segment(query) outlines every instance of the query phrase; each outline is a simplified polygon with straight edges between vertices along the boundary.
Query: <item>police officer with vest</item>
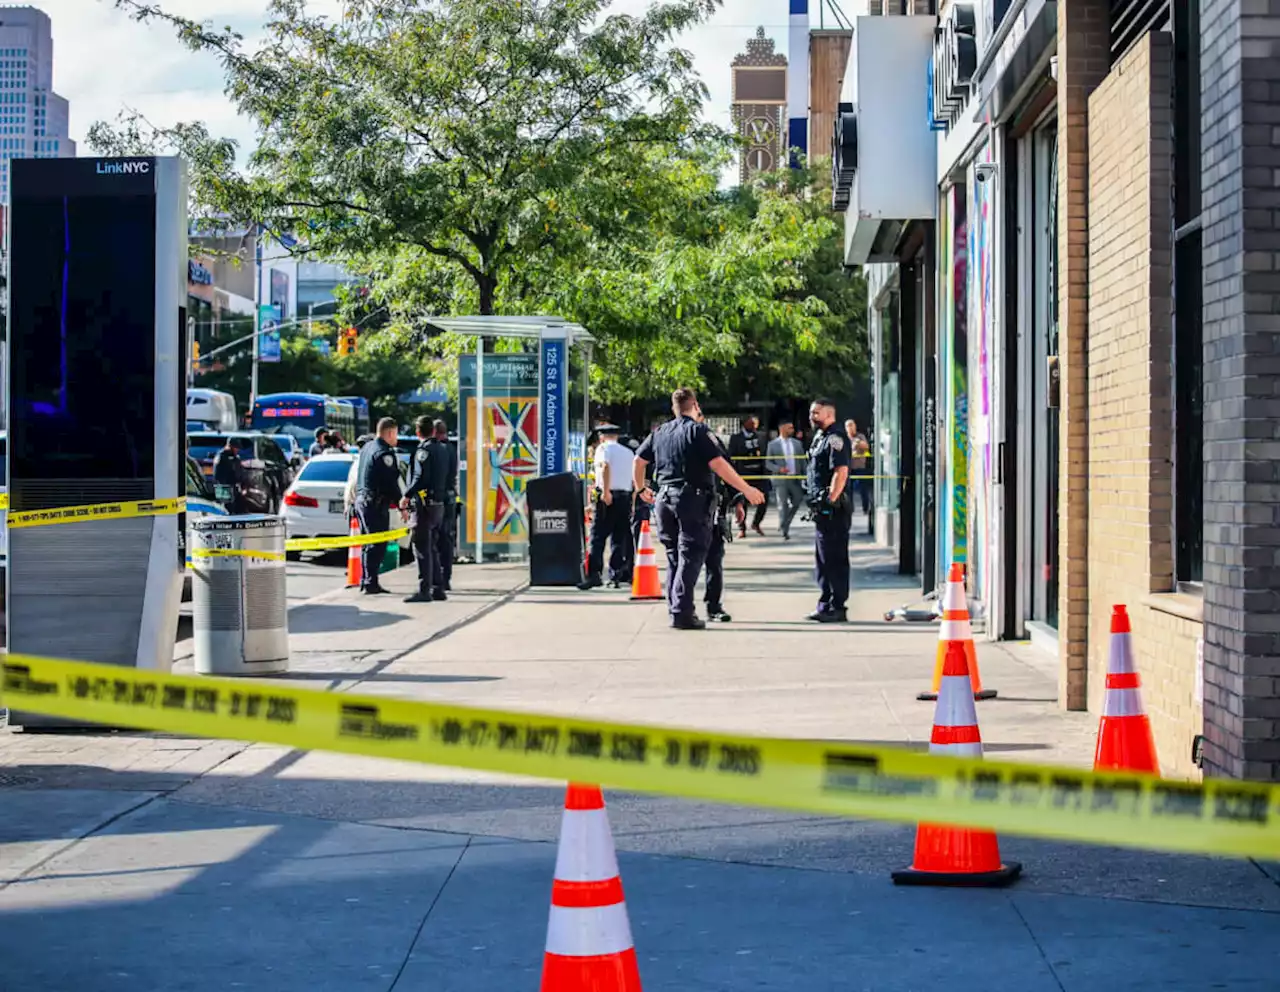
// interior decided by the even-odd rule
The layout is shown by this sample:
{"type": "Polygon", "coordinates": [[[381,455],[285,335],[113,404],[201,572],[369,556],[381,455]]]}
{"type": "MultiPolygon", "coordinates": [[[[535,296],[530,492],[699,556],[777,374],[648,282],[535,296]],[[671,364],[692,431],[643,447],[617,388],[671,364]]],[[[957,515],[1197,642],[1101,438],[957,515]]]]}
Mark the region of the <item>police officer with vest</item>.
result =
{"type": "Polygon", "coordinates": [[[826,623],[847,621],[846,606],[850,585],[849,545],[852,505],[847,489],[850,460],[850,445],[836,421],[835,405],[830,399],[814,400],[810,408],[810,419],[814,429],[814,438],[810,447],[806,485],[807,500],[815,525],[816,576],[820,591],[817,609],[806,619],[826,623]]]}
{"type": "MultiPolygon", "coordinates": [[[[390,529],[390,509],[399,506],[403,497],[402,484],[395,445],[399,427],[394,419],[384,417],[377,423],[376,438],[362,447],[359,452],[354,510],[363,534],[381,533],[390,529]]],[[[389,593],[380,585],[379,575],[386,549],[385,543],[362,545],[361,591],[366,595],[389,593]]]]}
{"type": "Polygon", "coordinates": [[[701,411],[694,391],[682,387],[672,393],[672,408],[676,418],[661,427],[642,442],[633,462],[633,481],[643,500],[654,505],[658,535],[668,554],[668,601],[672,628],[688,630],[705,629],[705,622],[696,616],[693,601],[696,585],[710,546],[715,501],[714,476],[718,476],[756,505],[762,504],[765,495],[742,479],[725,457],[704,424],[697,423],[701,411]],[[657,493],[644,484],[646,467],[653,463],[657,493]]]}
{"type": "Polygon", "coordinates": [[[441,477],[443,453],[437,453],[429,443],[433,433],[433,423],[429,417],[420,417],[414,422],[419,444],[413,455],[406,493],[400,508],[412,512],[412,542],[418,567],[419,585],[417,592],[406,598],[405,602],[416,603],[445,600],[444,577],[440,553],[440,533],[444,522],[446,487],[441,477]]]}

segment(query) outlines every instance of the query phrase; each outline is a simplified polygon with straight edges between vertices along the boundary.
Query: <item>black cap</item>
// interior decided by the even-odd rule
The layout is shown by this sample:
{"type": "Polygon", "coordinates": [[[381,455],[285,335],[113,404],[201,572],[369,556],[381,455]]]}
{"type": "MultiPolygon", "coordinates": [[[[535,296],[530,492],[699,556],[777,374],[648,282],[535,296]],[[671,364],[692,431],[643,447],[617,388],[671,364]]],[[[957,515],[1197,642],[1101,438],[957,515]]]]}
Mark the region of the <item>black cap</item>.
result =
{"type": "Polygon", "coordinates": [[[596,425],[595,429],[596,433],[603,435],[616,435],[621,434],[621,428],[615,424],[609,423],[596,425]]]}

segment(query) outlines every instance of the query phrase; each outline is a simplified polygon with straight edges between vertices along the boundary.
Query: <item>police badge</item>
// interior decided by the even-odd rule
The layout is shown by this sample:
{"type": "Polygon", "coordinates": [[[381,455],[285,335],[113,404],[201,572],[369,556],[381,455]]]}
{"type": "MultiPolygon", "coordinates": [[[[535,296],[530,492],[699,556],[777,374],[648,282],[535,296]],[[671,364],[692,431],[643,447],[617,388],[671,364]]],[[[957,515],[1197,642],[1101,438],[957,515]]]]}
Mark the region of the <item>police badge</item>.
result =
{"type": "Polygon", "coordinates": [[[396,464],[396,457],[394,453],[389,452],[382,455],[381,457],[384,464],[389,467],[394,467],[396,464]]]}
{"type": "Polygon", "coordinates": [[[844,438],[838,435],[830,435],[830,444],[833,450],[837,452],[842,451],[844,446],[844,438]]]}

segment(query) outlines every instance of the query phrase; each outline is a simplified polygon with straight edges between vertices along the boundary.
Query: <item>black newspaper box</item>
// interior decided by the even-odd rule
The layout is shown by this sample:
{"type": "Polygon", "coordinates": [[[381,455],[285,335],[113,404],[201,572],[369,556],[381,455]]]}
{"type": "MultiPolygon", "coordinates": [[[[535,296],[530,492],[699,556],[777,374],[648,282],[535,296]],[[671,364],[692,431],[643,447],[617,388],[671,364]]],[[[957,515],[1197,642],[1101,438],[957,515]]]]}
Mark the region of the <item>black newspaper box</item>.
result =
{"type": "Polygon", "coordinates": [[[530,479],[526,493],[530,532],[529,536],[530,582],[531,586],[564,586],[577,585],[584,580],[583,565],[585,545],[582,490],[580,481],[572,472],[530,479]]]}

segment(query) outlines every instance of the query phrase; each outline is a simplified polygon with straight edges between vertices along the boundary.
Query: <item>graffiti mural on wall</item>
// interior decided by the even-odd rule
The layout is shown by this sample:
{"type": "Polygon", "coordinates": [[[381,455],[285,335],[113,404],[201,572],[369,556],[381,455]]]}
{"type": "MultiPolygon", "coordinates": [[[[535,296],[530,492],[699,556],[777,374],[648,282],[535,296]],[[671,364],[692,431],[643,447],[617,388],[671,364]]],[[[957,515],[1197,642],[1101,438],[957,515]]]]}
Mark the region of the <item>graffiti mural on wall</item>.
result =
{"type": "MultiPolygon", "coordinates": [[[[990,351],[994,332],[994,230],[993,201],[995,181],[989,179],[984,183],[970,182],[972,206],[967,219],[969,249],[965,274],[967,287],[966,312],[973,318],[967,322],[971,361],[967,385],[970,458],[968,472],[966,553],[969,564],[968,575],[970,596],[985,599],[987,594],[987,550],[995,535],[991,512],[992,478],[990,351]]],[[[993,159],[989,144],[979,153],[978,160],[985,163],[993,159]]]]}
{"type": "Polygon", "coordinates": [[[954,356],[951,394],[953,403],[949,421],[951,425],[951,470],[952,490],[950,527],[952,561],[964,563],[968,560],[968,473],[969,418],[967,360],[968,355],[967,308],[968,233],[966,192],[964,187],[953,187],[952,194],[954,225],[953,286],[954,356]]]}

